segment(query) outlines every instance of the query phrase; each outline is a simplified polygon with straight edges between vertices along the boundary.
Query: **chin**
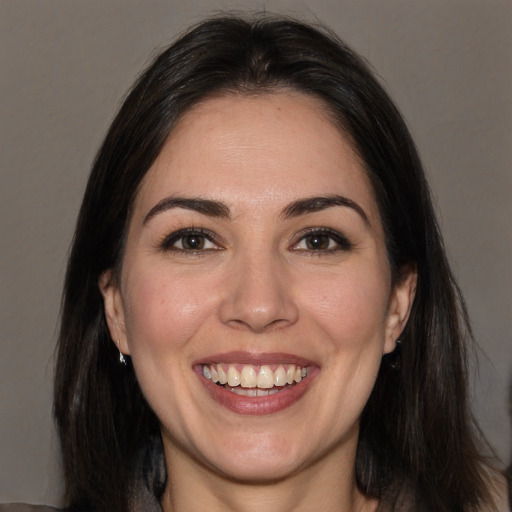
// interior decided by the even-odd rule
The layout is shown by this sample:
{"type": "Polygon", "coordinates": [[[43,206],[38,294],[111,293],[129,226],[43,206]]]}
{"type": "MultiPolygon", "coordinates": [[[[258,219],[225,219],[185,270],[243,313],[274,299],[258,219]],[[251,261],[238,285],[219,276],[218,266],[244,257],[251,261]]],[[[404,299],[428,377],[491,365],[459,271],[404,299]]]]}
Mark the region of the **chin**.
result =
{"type": "Polygon", "coordinates": [[[239,434],[237,439],[231,438],[229,443],[220,450],[215,450],[207,464],[216,472],[231,480],[247,483],[260,483],[277,481],[284,479],[300,470],[304,463],[303,457],[296,453],[295,447],[305,444],[298,441],[293,442],[290,435],[286,440],[282,435],[252,435],[247,432],[246,436],[239,434]]]}
{"type": "Polygon", "coordinates": [[[230,480],[245,484],[255,484],[274,483],[281,480],[284,480],[297,472],[300,468],[298,461],[286,461],[280,460],[275,456],[269,456],[247,461],[247,459],[224,461],[222,465],[213,468],[215,472],[230,480]]]}

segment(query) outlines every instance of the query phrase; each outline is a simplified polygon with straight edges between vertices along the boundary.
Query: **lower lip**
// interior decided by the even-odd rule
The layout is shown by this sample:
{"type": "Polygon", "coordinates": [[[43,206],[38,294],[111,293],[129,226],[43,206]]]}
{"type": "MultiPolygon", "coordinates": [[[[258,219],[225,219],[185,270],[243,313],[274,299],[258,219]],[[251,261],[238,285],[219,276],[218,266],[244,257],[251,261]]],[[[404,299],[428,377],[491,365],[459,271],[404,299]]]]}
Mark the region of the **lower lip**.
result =
{"type": "Polygon", "coordinates": [[[299,383],[284,389],[274,394],[260,397],[249,397],[236,394],[214,383],[202,375],[202,368],[196,371],[202,383],[206,388],[214,400],[228,409],[239,414],[250,415],[266,415],[276,413],[289,407],[298,401],[304,394],[310,386],[318,372],[318,368],[310,368],[310,372],[307,377],[299,383]]]}

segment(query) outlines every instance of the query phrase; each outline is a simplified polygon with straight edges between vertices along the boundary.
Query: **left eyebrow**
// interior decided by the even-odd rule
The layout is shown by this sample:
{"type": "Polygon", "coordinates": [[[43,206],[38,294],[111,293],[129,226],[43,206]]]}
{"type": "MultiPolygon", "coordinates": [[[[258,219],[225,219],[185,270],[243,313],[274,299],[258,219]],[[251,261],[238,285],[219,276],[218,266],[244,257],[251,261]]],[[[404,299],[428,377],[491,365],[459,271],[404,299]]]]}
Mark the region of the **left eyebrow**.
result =
{"type": "Polygon", "coordinates": [[[322,196],[306,198],[295,201],[285,207],[280,214],[283,219],[287,219],[309,213],[311,213],[337,206],[346,207],[350,208],[357,212],[367,226],[371,227],[369,219],[363,208],[359,204],[352,200],[343,196],[337,195],[330,196],[322,196]]]}

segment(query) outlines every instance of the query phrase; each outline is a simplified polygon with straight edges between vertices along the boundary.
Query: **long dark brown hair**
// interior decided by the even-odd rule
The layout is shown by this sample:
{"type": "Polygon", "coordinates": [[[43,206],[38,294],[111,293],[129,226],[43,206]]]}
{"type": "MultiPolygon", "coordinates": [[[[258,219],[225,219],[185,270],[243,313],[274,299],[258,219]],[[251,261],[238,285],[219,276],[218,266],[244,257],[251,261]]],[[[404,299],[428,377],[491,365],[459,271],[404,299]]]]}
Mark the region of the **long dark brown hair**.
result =
{"type": "MultiPolygon", "coordinates": [[[[322,100],[343,134],[351,139],[371,180],[384,227],[389,262],[395,279],[402,265],[414,263],[419,277],[413,308],[398,350],[384,357],[375,387],[362,416],[356,464],[357,482],[362,493],[377,499],[392,495],[405,485],[433,511],[471,511],[490,501],[486,465],[479,436],[469,409],[467,393],[467,352],[472,339],[464,302],[448,265],[424,173],[414,144],[398,109],[362,60],[330,31],[285,18],[264,17],[253,20],[224,16],[202,22],[161,53],[139,78],[113,121],[94,163],[78,219],[65,282],[55,381],[55,415],[61,440],[67,504],[78,510],[129,510],[128,497],[148,445],[159,447],[159,424],[139,389],[132,366],[121,367],[107,327],[97,279],[104,270],[120,268],[130,211],[139,184],[154,161],[178,119],[199,101],[216,94],[262,94],[283,90],[299,91],[322,100]]],[[[153,491],[159,498],[165,479],[153,491]]]]}

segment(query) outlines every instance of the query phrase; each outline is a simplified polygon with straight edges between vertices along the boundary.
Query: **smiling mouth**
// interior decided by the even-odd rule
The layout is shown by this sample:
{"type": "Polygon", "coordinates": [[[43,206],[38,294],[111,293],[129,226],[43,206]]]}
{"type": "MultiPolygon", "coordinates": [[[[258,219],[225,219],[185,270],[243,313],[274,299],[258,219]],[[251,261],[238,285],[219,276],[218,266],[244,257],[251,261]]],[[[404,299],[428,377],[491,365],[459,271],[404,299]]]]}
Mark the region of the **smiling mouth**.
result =
{"type": "Polygon", "coordinates": [[[309,368],[293,364],[255,365],[249,365],[220,363],[218,364],[204,364],[202,367],[203,376],[207,379],[221,387],[239,396],[254,397],[261,397],[276,394],[284,390],[289,389],[307,378],[309,373],[309,368]]]}

